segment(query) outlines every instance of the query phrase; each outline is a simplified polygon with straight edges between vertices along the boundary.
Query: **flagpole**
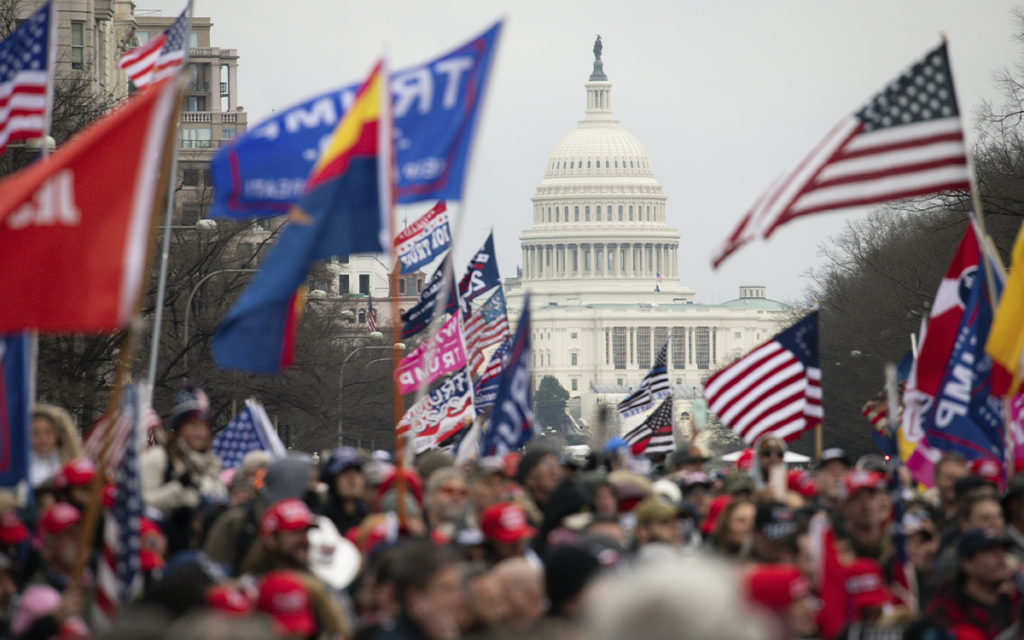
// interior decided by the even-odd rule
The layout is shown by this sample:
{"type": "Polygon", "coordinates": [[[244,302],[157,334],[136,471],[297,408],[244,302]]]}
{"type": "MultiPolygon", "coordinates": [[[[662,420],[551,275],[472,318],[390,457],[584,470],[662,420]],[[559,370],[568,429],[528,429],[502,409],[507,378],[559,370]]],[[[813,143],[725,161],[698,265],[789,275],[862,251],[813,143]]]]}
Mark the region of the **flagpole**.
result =
{"type": "MultiPolygon", "coordinates": [[[[114,415],[119,405],[121,393],[131,370],[131,362],[138,336],[142,329],[141,310],[144,298],[139,291],[132,315],[122,337],[113,388],[107,403],[105,424],[96,425],[105,429],[97,462],[97,471],[89,488],[90,498],[85,510],[79,543],[71,573],[72,584],[81,587],[84,568],[92,547],[100,510],[102,490],[106,480],[106,468],[110,450],[113,445],[114,415]]],[[[161,172],[150,218],[151,237],[159,211],[159,194],[164,190],[170,190],[171,178],[167,169],[177,155],[174,143],[177,136],[177,127],[168,125],[163,148],[164,156],[161,166],[161,172]]],[[[177,88],[173,93],[170,114],[172,120],[176,123],[180,115],[182,81],[180,74],[176,80],[177,88]]],[[[152,261],[153,245],[151,241],[147,246],[146,256],[143,267],[143,273],[147,273],[152,261]]]]}
{"type": "MultiPolygon", "coordinates": [[[[156,368],[162,328],[162,321],[169,257],[169,248],[172,219],[174,207],[175,191],[171,180],[176,180],[178,156],[176,142],[178,138],[179,123],[178,110],[175,110],[176,115],[173,127],[174,135],[171,146],[173,150],[169,175],[167,182],[167,189],[160,263],[153,328],[147,373],[147,379],[152,390],[156,388],[156,368]]],[[[191,0],[188,2],[184,52],[181,68],[187,70],[190,56],[190,49],[188,40],[191,30],[193,11],[193,4],[191,0]]]]}

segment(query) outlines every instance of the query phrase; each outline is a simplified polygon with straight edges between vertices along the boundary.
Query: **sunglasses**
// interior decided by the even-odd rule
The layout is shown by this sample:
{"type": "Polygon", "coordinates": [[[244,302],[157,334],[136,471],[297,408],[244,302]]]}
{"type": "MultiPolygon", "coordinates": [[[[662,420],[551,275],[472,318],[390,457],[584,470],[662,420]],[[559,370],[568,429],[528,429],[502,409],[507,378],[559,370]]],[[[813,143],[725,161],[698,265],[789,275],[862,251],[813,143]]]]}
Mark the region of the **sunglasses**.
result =
{"type": "Polygon", "coordinates": [[[446,495],[456,497],[464,497],[468,495],[468,491],[464,488],[450,487],[441,487],[440,492],[446,495]]]}
{"type": "Polygon", "coordinates": [[[770,449],[772,450],[765,450],[760,452],[760,456],[765,458],[770,457],[783,458],[784,454],[781,450],[770,449]]]}

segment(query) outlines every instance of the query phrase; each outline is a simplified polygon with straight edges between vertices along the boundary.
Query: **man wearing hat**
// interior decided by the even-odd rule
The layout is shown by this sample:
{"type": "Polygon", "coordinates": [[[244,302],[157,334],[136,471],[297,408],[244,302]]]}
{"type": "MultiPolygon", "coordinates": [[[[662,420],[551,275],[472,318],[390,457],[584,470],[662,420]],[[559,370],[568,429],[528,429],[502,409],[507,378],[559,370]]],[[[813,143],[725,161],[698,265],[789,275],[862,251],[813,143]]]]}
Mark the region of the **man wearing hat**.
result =
{"type": "Polygon", "coordinates": [[[884,498],[883,494],[886,486],[885,476],[879,472],[863,470],[855,470],[846,474],[843,483],[844,498],[840,506],[840,513],[847,526],[854,551],[858,557],[866,557],[882,562],[887,552],[886,520],[887,516],[882,514],[878,502],[884,498]]]}
{"type": "Polygon", "coordinates": [[[260,536],[258,542],[250,550],[242,566],[243,573],[262,575],[275,570],[309,571],[308,559],[310,547],[308,533],[309,529],[316,526],[313,514],[303,501],[294,498],[290,498],[274,503],[264,512],[260,526],[260,536]]]}
{"type": "Polygon", "coordinates": [[[542,515],[552,494],[564,477],[565,472],[558,458],[558,449],[547,443],[539,442],[528,445],[518,465],[516,476],[518,483],[524,488],[529,504],[523,507],[537,520],[533,523],[536,527],[541,525],[542,515]]]}
{"type": "Polygon", "coordinates": [[[536,530],[530,524],[523,509],[517,504],[513,502],[503,502],[494,504],[484,510],[481,520],[481,530],[484,536],[489,559],[492,564],[511,557],[522,557],[526,551],[529,541],[536,534],[536,530]]]}
{"type": "Polygon", "coordinates": [[[1016,622],[1018,615],[1019,592],[1015,589],[1006,589],[1006,584],[1012,577],[1013,571],[1006,560],[1006,551],[1012,543],[999,532],[983,529],[971,529],[964,532],[957,544],[958,567],[955,579],[945,585],[930,603],[927,613],[945,623],[948,628],[958,630],[958,635],[972,632],[978,637],[993,638],[1016,622]]]}
{"type": "Polygon", "coordinates": [[[822,455],[814,472],[814,481],[818,496],[818,501],[821,506],[831,511],[838,508],[842,489],[843,478],[852,466],[851,460],[844,450],[839,448],[828,448],[822,451],[822,455]]]}
{"type": "Polygon", "coordinates": [[[755,517],[755,525],[752,540],[752,559],[759,563],[791,563],[795,560],[797,553],[796,539],[799,528],[795,511],[785,504],[780,502],[763,502],[758,504],[755,517]]]}
{"type": "Polygon", "coordinates": [[[331,519],[338,531],[344,533],[361,522],[370,511],[365,501],[366,491],[366,481],[364,473],[364,459],[354,447],[344,446],[333,450],[321,470],[321,480],[327,487],[327,501],[323,514],[331,519]]]}
{"type": "Polygon", "coordinates": [[[71,504],[64,502],[57,502],[42,513],[36,527],[39,540],[39,552],[42,564],[38,571],[27,581],[32,584],[47,584],[62,592],[72,586],[70,578],[78,548],[82,517],[81,512],[71,504]]]}
{"type": "Polygon", "coordinates": [[[673,475],[678,475],[693,472],[703,472],[705,463],[710,460],[696,444],[689,447],[675,451],[670,458],[670,467],[673,475]]]}
{"type": "Polygon", "coordinates": [[[659,497],[653,496],[646,499],[639,504],[634,512],[636,519],[636,526],[634,530],[634,535],[640,554],[648,545],[658,544],[674,548],[680,547],[682,543],[682,532],[679,521],[679,509],[659,497]]]}

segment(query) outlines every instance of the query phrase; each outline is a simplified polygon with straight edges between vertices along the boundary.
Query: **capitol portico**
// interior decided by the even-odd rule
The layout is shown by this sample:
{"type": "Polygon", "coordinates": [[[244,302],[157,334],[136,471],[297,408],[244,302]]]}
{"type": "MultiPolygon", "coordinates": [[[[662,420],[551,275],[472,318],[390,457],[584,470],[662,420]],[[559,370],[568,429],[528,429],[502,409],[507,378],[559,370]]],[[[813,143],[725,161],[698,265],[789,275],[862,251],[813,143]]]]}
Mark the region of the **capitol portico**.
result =
{"type": "MultiPolygon", "coordinates": [[[[764,286],[743,286],[739,298],[717,305],[696,304],[694,290],[681,285],[678,260],[680,233],[668,224],[667,198],[656,178],[652,162],[644,146],[612,117],[612,84],[604,73],[600,37],[595,43],[593,70],[585,85],[586,108],[583,120],[557,143],[550,155],[532,201],[532,225],[521,234],[522,263],[520,276],[505,281],[511,316],[519,314],[524,290],[531,293],[533,368],[535,386],[544,375],[554,375],[575,400],[571,405],[573,416],[593,425],[598,405],[615,403],[644,377],[662,345],[669,340],[668,375],[681,401],[699,394],[699,386],[713,370],[739,356],[777,332],[789,307],[765,297],[764,286]]],[[[697,211],[675,216],[689,225],[700,224],[697,211]]]]}

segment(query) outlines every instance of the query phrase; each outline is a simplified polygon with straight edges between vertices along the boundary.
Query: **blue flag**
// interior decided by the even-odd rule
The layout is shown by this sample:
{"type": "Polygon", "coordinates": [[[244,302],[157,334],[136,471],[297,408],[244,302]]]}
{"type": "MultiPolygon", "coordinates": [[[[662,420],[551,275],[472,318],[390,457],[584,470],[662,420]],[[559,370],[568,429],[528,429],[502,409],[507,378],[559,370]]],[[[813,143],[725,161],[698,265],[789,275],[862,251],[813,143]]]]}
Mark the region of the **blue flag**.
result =
{"type": "Polygon", "coordinates": [[[276,458],[285,455],[286,450],[262,406],[253,399],[248,399],[245,407],[231,421],[225,428],[218,432],[212,443],[213,452],[221,462],[224,469],[235,468],[240,465],[246,454],[255,450],[266,451],[276,458]]]}
{"type": "Polygon", "coordinates": [[[474,387],[474,399],[477,416],[482,414],[495,403],[500,383],[501,373],[504,369],[506,360],[511,348],[510,342],[506,339],[495,351],[488,362],[487,366],[481,374],[474,387]]]}
{"type": "Polygon", "coordinates": [[[493,230],[488,236],[484,244],[471,260],[464,275],[459,284],[460,298],[465,304],[501,284],[493,242],[493,230]]]}
{"type": "MultiPolygon", "coordinates": [[[[487,88],[489,72],[502,24],[498,22],[484,33],[447,54],[416,67],[395,73],[390,84],[393,97],[397,175],[396,195],[399,204],[431,199],[461,200],[469,152],[481,102],[487,88]]],[[[285,212],[303,193],[304,185],[325,140],[352,103],[358,84],[325,93],[278,113],[248,130],[230,145],[221,149],[210,163],[214,190],[210,217],[247,218],[273,216],[285,212]]]]}
{"type": "MultiPolygon", "coordinates": [[[[416,305],[400,316],[403,323],[401,334],[403,340],[415,335],[429,326],[434,316],[434,312],[437,296],[439,295],[449,257],[446,256],[426,283],[416,305]]],[[[454,279],[450,277],[448,300],[441,313],[453,313],[457,307],[454,279]]]]}
{"type": "Polygon", "coordinates": [[[927,442],[938,450],[959,452],[969,460],[980,458],[993,458],[1003,464],[1005,448],[1004,425],[1000,398],[990,395],[991,359],[983,351],[991,326],[993,314],[992,298],[998,301],[1003,286],[1002,275],[998,267],[993,267],[995,291],[991,293],[983,267],[979,264],[978,271],[969,292],[954,346],[937,392],[924,421],[924,428],[927,442]]]}
{"type": "Polygon", "coordinates": [[[529,294],[525,294],[523,308],[506,366],[501,374],[498,392],[489,427],[483,434],[481,445],[481,456],[501,456],[521,448],[531,439],[534,433],[532,406],[532,392],[529,294]]]}
{"type": "Polygon", "coordinates": [[[27,333],[0,337],[0,423],[0,487],[11,487],[28,478],[29,464],[29,444],[31,400],[30,340],[27,333]]]}

